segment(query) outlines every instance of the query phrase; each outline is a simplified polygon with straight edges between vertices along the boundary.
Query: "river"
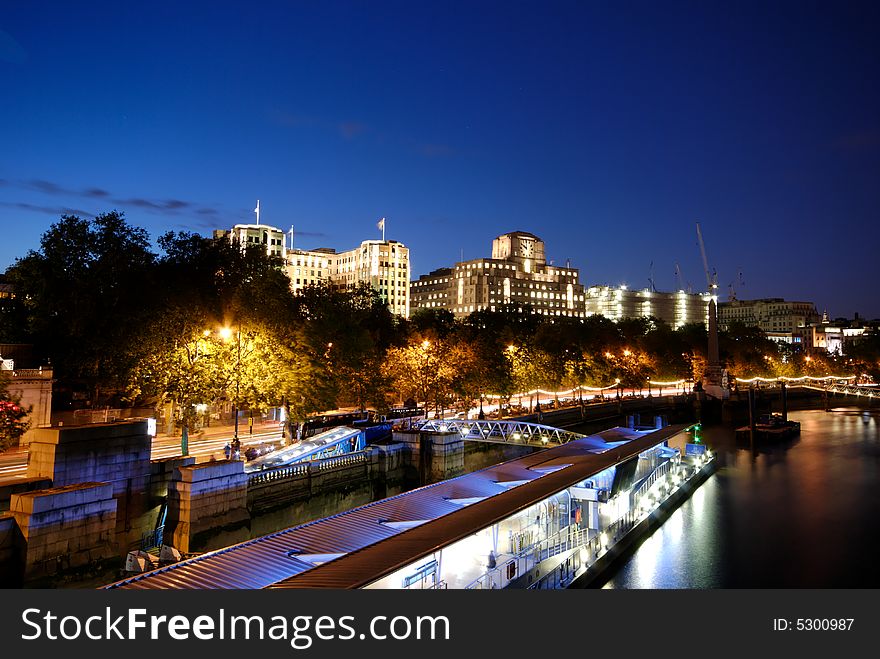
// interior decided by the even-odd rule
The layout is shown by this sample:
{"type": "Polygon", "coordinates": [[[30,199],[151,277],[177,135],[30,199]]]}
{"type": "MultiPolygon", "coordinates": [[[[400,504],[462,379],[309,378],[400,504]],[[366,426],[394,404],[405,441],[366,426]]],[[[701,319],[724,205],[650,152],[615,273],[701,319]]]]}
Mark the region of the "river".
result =
{"type": "Polygon", "coordinates": [[[801,423],[801,435],[788,443],[756,451],[737,446],[730,429],[712,428],[706,430],[706,442],[718,453],[720,468],[618,567],[604,588],[821,588],[880,588],[880,410],[867,411],[854,408],[839,408],[832,411],[794,411],[789,417],[801,423]]]}

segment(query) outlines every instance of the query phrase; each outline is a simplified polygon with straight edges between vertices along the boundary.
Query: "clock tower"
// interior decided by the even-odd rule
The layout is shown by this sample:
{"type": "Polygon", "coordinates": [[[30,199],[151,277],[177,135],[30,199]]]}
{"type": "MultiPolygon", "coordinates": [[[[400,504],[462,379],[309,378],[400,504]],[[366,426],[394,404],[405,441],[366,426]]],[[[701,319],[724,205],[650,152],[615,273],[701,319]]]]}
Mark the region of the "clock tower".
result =
{"type": "Polygon", "coordinates": [[[540,238],[528,232],[516,231],[498,237],[493,242],[492,255],[493,259],[511,260],[521,262],[527,272],[533,271],[535,266],[543,267],[546,263],[544,243],[540,238]]]}

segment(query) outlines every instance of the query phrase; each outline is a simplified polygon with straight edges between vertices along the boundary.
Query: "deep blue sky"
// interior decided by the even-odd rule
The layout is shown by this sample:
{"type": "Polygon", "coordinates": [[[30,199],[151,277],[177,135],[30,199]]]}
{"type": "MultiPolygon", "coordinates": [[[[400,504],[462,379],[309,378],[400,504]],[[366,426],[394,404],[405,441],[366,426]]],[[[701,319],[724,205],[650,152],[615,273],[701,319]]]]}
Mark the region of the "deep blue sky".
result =
{"type": "Polygon", "coordinates": [[[255,200],[260,197],[264,222],[298,231],[297,246],[350,248],[363,239],[379,237],[376,220],[387,216],[387,235],[411,247],[414,276],[465,258],[489,256],[492,237],[511,229],[530,230],[545,239],[549,257],[581,267],[583,282],[646,286],[652,264],[658,290],[675,289],[674,263],[696,290],[706,287],[694,226],[700,220],[723,297],[742,271],[739,297],[775,296],[810,300],[833,315],[880,316],[876,260],[880,234],[880,3],[725,3],[225,2],[198,3],[32,2],[0,4],[0,270],[38,244],[39,236],[66,210],[92,214],[117,208],[155,237],[167,229],[211,230],[251,219],[255,200]]]}

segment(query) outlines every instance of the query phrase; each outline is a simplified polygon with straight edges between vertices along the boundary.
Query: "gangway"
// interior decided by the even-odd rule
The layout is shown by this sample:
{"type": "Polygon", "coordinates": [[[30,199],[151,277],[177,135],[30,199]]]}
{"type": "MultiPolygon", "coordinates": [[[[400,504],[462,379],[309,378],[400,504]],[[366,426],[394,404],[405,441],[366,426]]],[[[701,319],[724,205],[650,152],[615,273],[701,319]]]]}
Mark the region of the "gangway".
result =
{"type": "Polygon", "coordinates": [[[363,429],[357,429],[346,426],[339,426],[286,447],[249,461],[244,465],[245,472],[261,471],[299,463],[363,450],[366,445],[365,433],[363,429]]]}

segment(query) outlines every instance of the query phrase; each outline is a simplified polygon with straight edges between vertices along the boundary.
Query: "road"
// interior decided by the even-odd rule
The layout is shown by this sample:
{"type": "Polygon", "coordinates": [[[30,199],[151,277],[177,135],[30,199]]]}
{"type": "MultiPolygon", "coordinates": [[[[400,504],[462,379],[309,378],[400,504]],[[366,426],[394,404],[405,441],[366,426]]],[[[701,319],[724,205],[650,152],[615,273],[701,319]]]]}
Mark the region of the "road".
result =
{"type": "MultiPolygon", "coordinates": [[[[218,459],[225,459],[224,446],[232,441],[233,433],[231,429],[224,427],[217,432],[191,436],[189,442],[189,455],[195,457],[197,462],[209,461],[212,457],[218,459]]],[[[15,447],[0,454],[0,481],[12,478],[26,478],[28,452],[26,447],[15,447]]],[[[282,432],[265,427],[252,435],[246,432],[239,434],[243,451],[252,446],[261,446],[280,442],[282,432]]],[[[181,455],[180,437],[158,437],[153,440],[151,458],[157,460],[181,455]]]]}

